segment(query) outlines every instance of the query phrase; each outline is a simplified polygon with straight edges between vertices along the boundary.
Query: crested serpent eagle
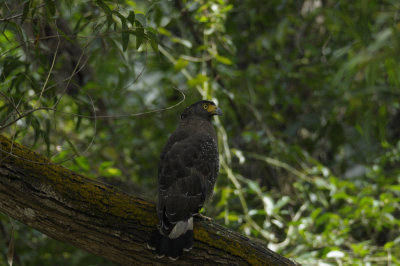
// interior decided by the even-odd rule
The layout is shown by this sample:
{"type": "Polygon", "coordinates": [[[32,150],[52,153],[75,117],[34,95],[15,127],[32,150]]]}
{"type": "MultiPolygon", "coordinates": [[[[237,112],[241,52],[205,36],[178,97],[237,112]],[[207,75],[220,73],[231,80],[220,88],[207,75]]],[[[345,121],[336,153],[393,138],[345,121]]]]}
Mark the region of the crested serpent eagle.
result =
{"type": "Polygon", "coordinates": [[[216,132],[211,122],[213,116],[222,114],[221,110],[211,101],[199,101],[186,108],[181,115],[181,120],[178,127],[168,140],[161,153],[158,168],[158,190],[157,213],[159,220],[158,228],[154,230],[148,244],[149,249],[155,250],[158,258],[167,256],[171,259],[177,259],[185,251],[189,251],[193,245],[193,215],[197,215],[204,203],[212,194],[214,185],[219,171],[218,144],[216,132]]]}

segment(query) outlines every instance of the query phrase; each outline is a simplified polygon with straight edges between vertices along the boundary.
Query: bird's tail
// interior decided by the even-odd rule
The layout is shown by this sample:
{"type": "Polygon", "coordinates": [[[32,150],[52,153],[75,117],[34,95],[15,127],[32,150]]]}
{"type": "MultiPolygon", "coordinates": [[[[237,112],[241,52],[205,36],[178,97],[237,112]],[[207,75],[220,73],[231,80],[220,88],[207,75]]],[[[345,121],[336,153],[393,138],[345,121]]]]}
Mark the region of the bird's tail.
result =
{"type": "Polygon", "coordinates": [[[194,243],[193,236],[193,217],[191,217],[185,221],[180,221],[173,225],[173,228],[166,233],[160,228],[153,231],[149,241],[148,240],[147,247],[152,250],[155,250],[158,258],[166,256],[173,260],[175,260],[184,253],[182,251],[190,251],[192,248],[194,243]]]}

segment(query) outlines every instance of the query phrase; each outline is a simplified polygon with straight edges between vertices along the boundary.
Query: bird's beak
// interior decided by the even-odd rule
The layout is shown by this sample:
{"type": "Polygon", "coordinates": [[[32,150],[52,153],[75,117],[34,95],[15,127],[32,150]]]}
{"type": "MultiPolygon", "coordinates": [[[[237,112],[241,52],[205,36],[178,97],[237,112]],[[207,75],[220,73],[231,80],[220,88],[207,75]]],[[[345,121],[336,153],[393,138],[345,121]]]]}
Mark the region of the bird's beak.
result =
{"type": "Polygon", "coordinates": [[[222,110],[216,106],[214,105],[212,105],[210,104],[207,109],[208,112],[212,115],[222,115],[222,110]]]}

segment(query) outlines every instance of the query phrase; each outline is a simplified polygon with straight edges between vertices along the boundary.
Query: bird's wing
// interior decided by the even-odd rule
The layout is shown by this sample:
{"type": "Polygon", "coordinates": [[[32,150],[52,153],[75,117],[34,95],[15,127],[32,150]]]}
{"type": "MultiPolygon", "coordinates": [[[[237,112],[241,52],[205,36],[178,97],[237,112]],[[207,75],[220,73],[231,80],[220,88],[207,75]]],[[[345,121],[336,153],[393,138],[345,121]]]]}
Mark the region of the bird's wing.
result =
{"type": "Polygon", "coordinates": [[[174,223],[187,219],[194,214],[198,212],[203,205],[204,201],[211,195],[212,191],[218,171],[218,150],[216,141],[207,133],[199,133],[183,138],[176,138],[171,135],[171,140],[166,146],[161,156],[159,167],[159,173],[158,177],[159,187],[158,214],[160,219],[164,222],[174,223]]]}

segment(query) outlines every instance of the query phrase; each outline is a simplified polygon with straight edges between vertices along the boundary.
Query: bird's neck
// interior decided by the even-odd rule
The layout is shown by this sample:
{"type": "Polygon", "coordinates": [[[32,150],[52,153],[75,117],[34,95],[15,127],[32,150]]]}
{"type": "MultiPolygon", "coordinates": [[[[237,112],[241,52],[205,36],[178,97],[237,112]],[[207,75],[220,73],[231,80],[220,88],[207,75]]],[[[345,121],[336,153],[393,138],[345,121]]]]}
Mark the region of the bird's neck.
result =
{"type": "Polygon", "coordinates": [[[191,131],[197,131],[191,133],[198,133],[201,131],[208,132],[206,133],[211,134],[214,139],[216,139],[216,133],[215,129],[210,120],[210,119],[199,117],[191,117],[193,118],[185,119],[181,120],[179,127],[191,131]]]}
{"type": "Polygon", "coordinates": [[[185,119],[181,120],[180,124],[183,125],[197,125],[211,124],[211,118],[207,118],[195,116],[191,117],[189,117],[185,119]]]}

